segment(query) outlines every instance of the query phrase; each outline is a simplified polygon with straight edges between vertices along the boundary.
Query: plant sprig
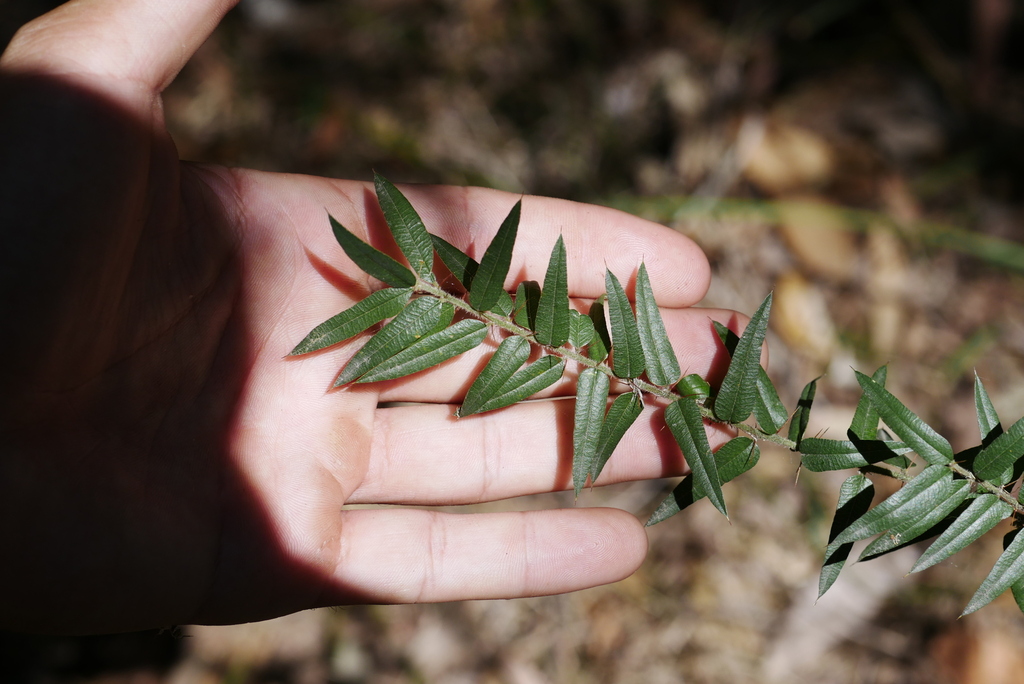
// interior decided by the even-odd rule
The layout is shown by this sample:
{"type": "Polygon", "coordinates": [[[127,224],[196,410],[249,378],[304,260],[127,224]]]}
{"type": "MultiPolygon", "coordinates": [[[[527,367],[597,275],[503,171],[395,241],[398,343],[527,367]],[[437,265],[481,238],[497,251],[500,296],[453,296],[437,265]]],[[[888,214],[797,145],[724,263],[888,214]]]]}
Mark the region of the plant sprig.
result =
{"type": "Polygon", "coordinates": [[[1006,536],[1003,553],[962,614],[978,610],[1008,588],[1024,612],[1024,499],[1014,496],[1024,474],[1024,417],[1004,431],[980,378],[974,384],[981,445],[954,454],[949,442],[886,390],[887,368],[856,376],[863,392],[845,441],[804,436],[818,381],[808,383],[790,415],[760,362],[773,297],[769,293],[740,336],[715,322],[716,330],[731,359],[725,377],[716,389],[695,373],[683,377],[643,263],[637,265],[635,309],[615,273],[605,270],[606,293],[595,300],[586,314],[570,309],[566,249],[561,236],[553,246],[543,285],[532,281],[517,282],[514,296],[505,289],[522,210],[521,200],[513,206],[479,262],[430,232],[407,198],[383,176],[374,175],[379,206],[408,266],[373,248],[330,216],[329,221],[339,245],[358,267],[387,285],[314,328],[290,353],[300,355],[327,348],[379,326],[339,372],[334,387],[399,378],[431,368],[481,345],[489,333],[502,339],[454,414],[459,418],[507,407],[541,392],[562,379],[569,360],[579,365],[573,435],[573,487],[576,495],[596,481],[627,430],[641,414],[646,397],[657,397],[664,406],[664,420],[692,469],[648,519],[648,526],[673,516],[705,497],[724,515],[728,514],[721,486],[753,467],[760,459],[759,441],[768,441],[801,454],[801,466],[810,471],[857,469],[841,488],[819,583],[819,596],[835,582],[855,542],[875,537],[859,557],[863,561],[926,539],[936,538],[910,572],[920,572],[968,546],[1012,515],[1014,529],[1006,536]],[[705,431],[705,421],[724,423],[743,433],[712,453],[705,431]],[[872,508],[873,486],[868,474],[898,479],[904,486],[872,508]],[[459,288],[450,287],[434,275],[435,256],[443,263],[459,288]],[[625,384],[627,392],[611,397],[612,380],[625,384]],[[879,425],[881,421],[897,436],[894,441],[879,425]],[[528,363],[533,348],[540,357],[528,363]]]}

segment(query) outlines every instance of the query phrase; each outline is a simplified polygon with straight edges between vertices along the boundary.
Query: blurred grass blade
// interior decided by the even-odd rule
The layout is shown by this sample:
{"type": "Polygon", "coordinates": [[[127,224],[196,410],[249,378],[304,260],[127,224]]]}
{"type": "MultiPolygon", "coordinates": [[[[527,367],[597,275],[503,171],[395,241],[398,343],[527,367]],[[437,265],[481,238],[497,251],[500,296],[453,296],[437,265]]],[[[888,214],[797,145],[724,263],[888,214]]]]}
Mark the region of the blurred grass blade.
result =
{"type": "Polygon", "coordinates": [[[983,494],[974,500],[919,558],[910,571],[912,573],[921,571],[934,565],[965,548],[985,534],[1012,513],[1012,506],[991,494],[983,494]]]}
{"type": "MultiPolygon", "coordinates": [[[[760,454],[759,448],[754,441],[746,437],[737,437],[724,444],[714,455],[717,469],[720,479],[723,484],[746,472],[758,462],[760,454]]],[[[703,498],[703,494],[698,497],[694,494],[693,477],[692,474],[686,476],[662,502],[644,525],[649,526],[656,524],[680,512],[696,501],[703,498]]]]}
{"type": "Polygon", "coordinates": [[[592,321],[595,331],[595,336],[588,345],[587,354],[589,358],[598,361],[603,361],[609,354],[611,347],[611,342],[605,316],[605,295],[601,295],[594,301],[589,309],[588,316],[592,321]]]}
{"type": "Polygon", "coordinates": [[[412,287],[416,282],[415,276],[409,269],[392,258],[361,240],[352,233],[329,214],[329,220],[334,234],[338,243],[353,262],[366,273],[394,287],[401,288],[412,287]]]}
{"type": "Polygon", "coordinates": [[[487,401],[477,412],[480,413],[505,407],[527,398],[556,383],[562,376],[565,366],[565,361],[554,356],[544,356],[513,374],[504,384],[492,398],[487,401]]]}
{"type": "Polygon", "coordinates": [[[797,444],[796,451],[802,451],[802,446],[803,436],[806,430],[809,420],[810,413],[816,393],[816,386],[818,377],[806,384],[802,391],[795,410],[790,421],[788,436],[789,440],[797,444]]]}
{"type": "Polygon", "coordinates": [[[980,433],[983,447],[987,447],[1003,433],[1001,423],[987,391],[984,386],[979,376],[975,372],[975,402],[980,433]]]}
{"type": "Polygon", "coordinates": [[[335,388],[356,380],[368,371],[436,329],[444,312],[443,304],[434,297],[420,297],[413,300],[395,317],[370,338],[364,346],[350,359],[334,382],[335,388]]]}
{"type": "Polygon", "coordinates": [[[593,322],[589,317],[582,314],[575,310],[570,310],[569,342],[575,349],[581,349],[591,343],[596,334],[593,322]]]}
{"type": "Polygon", "coordinates": [[[589,472],[592,483],[596,483],[605,465],[628,428],[636,421],[643,409],[643,404],[639,394],[630,392],[616,397],[608,411],[603,422],[595,450],[592,466],[589,472]]]}
{"type": "Polygon", "coordinates": [[[681,371],[677,358],[666,331],[651,285],[645,265],[641,263],[637,276],[636,295],[636,317],[640,339],[646,362],[646,370],[648,378],[654,384],[664,387],[672,385],[680,379],[681,371]]]}
{"type": "Polygon", "coordinates": [[[520,219],[521,201],[517,201],[485,251],[470,287],[469,304],[478,311],[486,311],[494,308],[504,287],[504,282],[508,274],[520,219]]]}
{"type": "Polygon", "coordinates": [[[288,355],[292,356],[304,354],[328,347],[348,339],[377,323],[398,314],[405,306],[411,295],[411,288],[387,288],[375,292],[314,328],[288,355]]]}
{"type": "Polygon", "coordinates": [[[509,336],[502,341],[483,369],[472,383],[461,406],[456,410],[456,417],[468,416],[479,412],[486,402],[493,398],[518,369],[526,362],[530,353],[530,343],[520,336],[509,336]]]}
{"type": "Polygon", "coordinates": [[[940,465],[933,465],[928,467],[899,490],[880,503],[844,530],[836,540],[840,543],[857,541],[886,531],[904,517],[919,517],[927,510],[941,502],[954,486],[952,470],[940,465]]]}
{"type": "Polygon", "coordinates": [[[538,343],[553,347],[560,347],[569,339],[570,325],[568,288],[567,281],[566,251],[563,239],[559,236],[551,253],[537,310],[535,336],[538,343]]]}
{"type": "Polygon", "coordinates": [[[605,281],[612,347],[612,364],[615,375],[621,378],[638,378],[645,370],[645,359],[636,320],[628,299],[618,279],[610,270],[606,270],[605,281]]]}
{"type": "Polygon", "coordinates": [[[767,328],[773,294],[769,294],[762,303],[751,319],[736,345],[729,367],[719,389],[714,406],[715,415],[721,420],[736,423],[744,421],[753,411],[757,396],[757,385],[762,347],[767,328]]]}
{"type": "Polygon", "coordinates": [[[430,238],[434,248],[444,264],[460,284],[468,291],[479,265],[476,261],[456,247],[439,236],[430,234],[430,238]]]}
{"type": "Polygon", "coordinates": [[[833,519],[829,535],[829,541],[819,579],[818,598],[825,594],[838,577],[852,549],[853,543],[837,543],[836,539],[849,525],[867,512],[870,507],[874,493],[874,486],[864,474],[856,474],[846,479],[841,487],[836,513],[833,519]]]}
{"type": "Polygon", "coordinates": [[[610,384],[610,379],[605,373],[593,368],[586,368],[580,373],[577,384],[574,419],[573,444],[573,481],[575,497],[579,496],[594,465],[605,415],[610,384]]]}
{"type": "Polygon", "coordinates": [[[404,195],[395,186],[382,176],[374,173],[374,184],[378,200],[386,221],[397,244],[415,272],[425,281],[434,283],[433,266],[433,244],[421,218],[404,195]]]}
{"type": "Polygon", "coordinates": [[[992,570],[977,591],[961,615],[967,615],[985,606],[1014,584],[1024,579],[1024,535],[1016,534],[1019,530],[1014,530],[1015,536],[999,558],[992,570]]]}
{"type": "Polygon", "coordinates": [[[974,462],[974,472],[980,478],[991,481],[995,484],[1002,485],[1008,481],[1013,471],[1014,464],[1024,455],[1024,418],[1020,418],[1007,431],[1002,433],[978,454],[974,462]]]}
{"type": "Polygon", "coordinates": [[[911,411],[894,396],[869,377],[855,370],[857,379],[865,393],[878,411],[881,418],[896,434],[903,441],[912,447],[924,460],[933,465],[950,463],[954,460],[954,454],[948,441],[937,433],[919,417],[911,411]]]}
{"type": "Polygon", "coordinates": [[[788,417],[788,411],[782,402],[772,382],[764,368],[759,366],[756,387],[757,395],[754,406],[754,414],[760,428],[770,434],[776,434],[785,423],[788,417]]]}
{"type": "Polygon", "coordinates": [[[865,467],[872,464],[888,460],[895,456],[908,453],[913,450],[905,443],[877,440],[863,440],[851,441],[816,438],[807,438],[800,441],[801,465],[812,472],[821,472],[865,467]]]}
{"type": "Polygon", "coordinates": [[[356,383],[365,383],[395,379],[430,368],[472,349],[482,343],[487,333],[487,325],[482,321],[466,319],[424,337],[372,369],[358,379],[356,383]]]}
{"type": "Polygon", "coordinates": [[[708,382],[698,374],[693,373],[683,377],[675,387],[675,391],[682,396],[694,398],[697,401],[702,401],[710,395],[710,386],[708,382]]]}
{"type": "MultiPolygon", "coordinates": [[[[867,395],[862,393],[849,429],[850,437],[862,440],[874,440],[877,435],[878,426],[880,415],[867,395]]],[[[871,377],[879,386],[884,388],[887,377],[887,366],[882,365],[871,377]]]]}
{"type": "Polygon", "coordinates": [[[880,555],[916,540],[941,522],[966,500],[971,493],[971,482],[967,480],[950,480],[948,488],[930,506],[917,510],[914,515],[901,514],[885,532],[865,548],[858,560],[865,560],[880,555]]]}
{"type": "Polygon", "coordinates": [[[523,281],[517,287],[513,311],[513,319],[516,324],[531,331],[535,329],[539,302],[541,295],[540,285],[535,281],[523,281]]]}
{"type": "Polygon", "coordinates": [[[706,496],[722,514],[728,516],[721,488],[721,481],[714,458],[708,442],[700,409],[692,398],[684,397],[669,404],[665,410],[665,420],[691,469],[694,483],[694,496],[698,498],[706,496]]]}

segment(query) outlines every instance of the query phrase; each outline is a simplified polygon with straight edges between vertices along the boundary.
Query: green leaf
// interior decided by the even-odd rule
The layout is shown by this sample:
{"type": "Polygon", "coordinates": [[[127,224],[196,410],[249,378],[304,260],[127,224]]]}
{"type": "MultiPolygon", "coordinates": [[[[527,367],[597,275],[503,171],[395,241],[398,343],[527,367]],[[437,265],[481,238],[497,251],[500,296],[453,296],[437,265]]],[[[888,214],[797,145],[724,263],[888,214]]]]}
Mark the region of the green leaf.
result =
{"type": "Polygon", "coordinates": [[[999,418],[988,394],[979,376],[975,372],[975,401],[979,427],[983,447],[987,447],[1004,432],[999,418]]]}
{"type": "Polygon", "coordinates": [[[387,288],[375,292],[314,328],[288,355],[292,356],[304,354],[328,347],[348,339],[377,323],[398,314],[405,306],[411,295],[411,288],[387,288]]]}
{"type": "MultiPolygon", "coordinates": [[[[920,507],[914,510],[901,511],[900,515],[884,533],[865,548],[859,560],[865,560],[882,554],[915,541],[933,529],[966,500],[971,493],[971,482],[967,480],[949,480],[948,488],[926,505],[922,503],[920,507]]],[[[931,535],[938,534],[935,530],[931,535]]]]}
{"type": "Polygon", "coordinates": [[[698,374],[689,374],[681,379],[679,383],[678,382],[674,390],[682,396],[694,398],[697,402],[702,401],[710,395],[710,386],[708,382],[698,374]]]}
{"type": "Polygon", "coordinates": [[[487,335],[487,325],[481,321],[468,319],[458,322],[444,329],[421,338],[416,342],[367,372],[355,382],[365,383],[396,379],[430,368],[478,346],[487,335]]]}
{"type": "Polygon", "coordinates": [[[538,343],[553,347],[560,347],[569,339],[570,325],[568,288],[567,281],[566,250],[563,240],[560,235],[551,253],[537,310],[535,336],[538,343]]]}
{"type": "Polygon", "coordinates": [[[391,183],[381,175],[374,173],[374,183],[377,197],[386,221],[397,244],[415,272],[426,282],[435,282],[433,271],[433,258],[434,252],[432,242],[421,218],[404,195],[391,183]]]}
{"type": "Polygon", "coordinates": [[[575,349],[581,349],[592,342],[596,334],[593,322],[589,317],[582,314],[575,310],[570,310],[569,342],[575,349]]]}
{"type": "Polygon", "coordinates": [[[624,434],[639,416],[643,408],[642,400],[639,394],[631,392],[616,397],[608,411],[603,422],[595,450],[594,458],[590,472],[591,482],[596,482],[604,467],[624,434]]]}
{"type": "Polygon", "coordinates": [[[594,467],[602,430],[609,392],[610,380],[606,374],[594,368],[586,368],[580,374],[578,380],[575,406],[573,440],[573,480],[575,496],[578,496],[586,484],[587,479],[594,467]]]}
{"type": "Polygon", "coordinates": [[[974,471],[977,477],[990,481],[998,485],[1002,485],[1009,481],[1014,465],[1024,453],[1024,417],[1017,421],[1005,432],[1001,434],[979,453],[974,462],[974,471]]]}
{"type": "Polygon", "coordinates": [[[910,571],[912,573],[921,571],[938,563],[968,546],[989,531],[1013,512],[1012,506],[991,494],[983,494],[975,499],[919,558],[910,571]]]}
{"type": "Polygon", "coordinates": [[[508,274],[520,219],[521,201],[517,201],[508,215],[499,228],[483,256],[478,269],[472,280],[469,293],[469,304],[478,311],[485,311],[493,309],[497,303],[504,288],[504,282],[508,274]]]}
{"type": "Polygon", "coordinates": [[[690,467],[694,482],[694,495],[698,498],[706,496],[723,515],[728,515],[721,489],[721,481],[714,458],[708,442],[702,417],[698,406],[692,398],[684,397],[669,404],[665,410],[665,420],[690,467]]]}
{"type": "Polygon", "coordinates": [[[830,529],[829,540],[822,569],[819,578],[818,599],[832,586],[849,556],[853,543],[836,543],[836,538],[852,523],[865,514],[870,507],[874,493],[874,486],[864,474],[856,474],[846,479],[841,487],[836,513],[830,529]]]}
{"type": "Polygon", "coordinates": [[[887,425],[893,430],[900,439],[909,445],[927,462],[932,465],[945,464],[954,461],[954,454],[948,441],[937,433],[919,417],[911,411],[894,396],[866,375],[855,371],[858,382],[887,425]]]}
{"type": "Polygon", "coordinates": [[[757,395],[754,406],[754,414],[761,429],[770,434],[776,434],[788,418],[788,413],[766,371],[759,366],[756,388],[757,395]]]}
{"type": "Polygon", "coordinates": [[[924,511],[942,501],[956,485],[953,480],[952,470],[940,465],[933,465],[928,467],[898,491],[876,506],[844,530],[844,532],[835,540],[840,543],[852,542],[878,534],[891,528],[903,517],[921,516],[924,511]]]}
{"type": "Polygon", "coordinates": [[[430,234],[430,238],[436,252],[446,267],[461,285],[468,290],[479,267],[477,262],[459,249],[439,236],[430,234]]]}
{"type": "Polygon", "coordinates": [[[797,445],[796,450],[802,451],[803,436],[809,422],[810,413],[816,393],[816,385],[818,377],[806,384],[802,391],[796,408],[791,419],[788,434],[788,438],[797,445]]]}
{"type": "Polygon", "coordinates": [[[516,324],[529,330],[535,330],[539,301],[542,295],[540,285],[535,281],[523,281],[517,287],[513,312],[513,319],[516,324]]]}
{"type": "Polygon", "coordinates": [[[511,295],[503,289],[499,295],[498,300],[493,309],[494,312],[504,316],[510,316],[513,312],[514,304],[511,295]]]}
{"type": "Polygon", "coordinates": [[[645,370],[645,358],[634,314],[624,290],[616,277],[610,270],[606,270],[606,283],[608,314],[610,324],[613,355],[612,362],[614,375],[621,378],[638,378],[645,370]]]}
{"type": "Polygon", "coordinates": [[[366,273],[394,287],[401,288],[412,287],[416,282],[415,276],[410,270],[389,256],[362,241],[330,215],[328,215],[333,232],[338,243],[353,262],[366,273]]]}
{"type": "Polygon", "coordinates": [[[590,306],[588,316],[594,325],[595,335],[589,344],[587,351],[588,357],[596,361],[602,361],[607,357],[612,346],[605,318],[604,305],[606,299],[605,295],[601,295],[590,306]]]}
{"type": "MultiPolygon", "coordinates": [[[[737,437],[724,444],[715,454],[716,469],[723,484],[751,469],[759,461],[760,451],[755,442],[748,437],[737,437]]],[[[699,497],[694,493],[693,474],[686,476],[662,502],[644,525],[651,526],[677,514],[698,500],[704,498],[703,493],[699,497]]]]}
{"type": "Polygon", "coordinates": [[[887,460],[895,456],[911,452],[911,448],[904,443],[878,440],[863,440],[851,441],[816,438],[805,438],[800,443],[801,462],[802,466],[812,472],[820,472],[865,467],[869,465],[887,460]]]}
{"type": "MultiPolygon", "coordinates": [[[[876,438],[880,415],[866,394],[862,394],[857,406],[849,431],[851,439],[872,440],[876,438]]],[[[872,378],[879,386],[884,388],[887,377],[887,366],[882,366],[873,374],[872,378]]]]}
{"type": "Polygon", "coordinates": [[[990,573],[979,588],[961,615],[967,615],[985,606],[1007,589],[1024,578],[1024,535],[1016,534],[1013,539],[1001,555],[990,573]]]}
{"type": "Polygon", "coordinates": [[[739,336],[722,323],[712,320],[713,326],[724,347],[731,357],[735,351],[736,346],[739,341],[739,336]]]}
{"type": "Polygon", "coordinates": [[[356,380],[368,371],[412,344],[422,337],[435,331],[445,312],[442,302],[433,297],[420,297],[413,300],[395,317],[370,338],[364,346],[350,359],[334,382],[335,388],[356,380]]]}
{"type": "Polygon", "coordinates": [[[1011,585],[1012,594],[1019,610],[1024,614],[1024,580],[1019,580],[1011,585]]]}
{"type": "Polygon", "coordinates": [[[485,404],[496,396],[505,384],[526,361],[530,353],[530,343],[520,336],[511,336],[504,339],[470,387],[462,405],[456,410],[456,417],[468,416],[480,412],[485,404]]]}
{"type": "Polygon", "coordinates": [[[679,380],[681,371],[677,358],[668,336],[656,301],[645,265],[641,263],[637,276],[636,297],[636,318],[641,344],[646,362],[646,372],[649,380],[654,384],[660,386],[669,386],[679,380]]]}
{"type": "Polygon", "coordinates": [[[513,374],[504,384],[493,397],[484,403],[476,413],[480,413],[505,407],[518,402],[556,383],[561,377],[565,367],[565,361],[554,356],[544,356],[513,374]]]}
{"type": "Polygon", "coordinates": [[[755,313],[737,343],[729,368],[721,384],[714,405],[715,414],[720,420],[736,423],[744,421],[752,412],[757,399],[757,384],[759,372],[761,351],[767,328],[773,294],[769,294],[755,313]]]}

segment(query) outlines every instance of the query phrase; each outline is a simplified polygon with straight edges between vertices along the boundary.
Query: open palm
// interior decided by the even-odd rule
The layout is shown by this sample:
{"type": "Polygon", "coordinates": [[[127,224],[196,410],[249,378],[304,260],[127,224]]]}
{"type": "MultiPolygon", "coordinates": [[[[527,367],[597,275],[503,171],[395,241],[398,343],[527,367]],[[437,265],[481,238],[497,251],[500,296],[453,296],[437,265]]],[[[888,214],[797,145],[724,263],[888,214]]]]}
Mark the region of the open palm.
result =
{"type": "MultiPolygon", "coordinates": [[[[191,622],[237,622],[336,603],[433,601],[535,595],[567,591],[623,578],[642,562],[647,538],[634,516],[608,508],[462,515],[404,508],[345,508],[345,504],[463,505],[571,486],[563,426],[571,419],[571,402],[535,402],[457,421],[451,416],[486,348],[400,381],[328,391],[333,377],[360,340],[300,359],[285,356],[310,328],[380,286],[356,268],[332,239],[327,212],[380,248],[392,251],[370,184],[183,164],[163,126],[160,93],[232,3],[227,0],[78,0],[23,28],[0,62],[0,221],[6,242],[0,257],[6,372],[0,399],[0,538],[6,553],[0,571],[7,592],[0,614],[0,627],[42,631],[109,631],[191,622]],[[416,402],[381,409],[381,402],[416,402]]],[[[570,295],[584,301],[603,292],[604,266],[625,277],[644,259],[685,372],[709,373],[717,350],[709,320],[730,314],[689,309],[706,291],[709,265],[694,244],[670,230],[611,210],[527,196],[511,275],[541,280],[551,246],[561,233],[569,250],[570,295]]],[[[404,188],[430,230],[478,257],[517,197],[490,190],[440,187],[404,188]]],[[[643,419],[625,437],[602,483],[679,473],[683,461],[643,419]]]]}

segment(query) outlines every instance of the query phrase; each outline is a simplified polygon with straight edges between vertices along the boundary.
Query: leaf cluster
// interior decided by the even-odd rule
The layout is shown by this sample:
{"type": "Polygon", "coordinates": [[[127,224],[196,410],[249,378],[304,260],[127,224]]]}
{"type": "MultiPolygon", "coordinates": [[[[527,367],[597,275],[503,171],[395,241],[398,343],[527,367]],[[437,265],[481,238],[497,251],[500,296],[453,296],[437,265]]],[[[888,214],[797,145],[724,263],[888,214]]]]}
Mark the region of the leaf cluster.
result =
{"type": "Polygon", "coordinates": [[[574,309],[569,301],[566,245],[560,236],[553,245],[543,283],[524,281],[506,289],[523,206],[517,201],[478,261],[437,235],[431,235],[404,194],[378,174],[374,183],[380,207],[405,263],[379,251],[329,216],[337,243],[358,267],[387,285],[314,328],[290,353],[302,355],[371,333],[335,377],[334,386],[393,380],[426,370],[491,341],[490,357],[474,379],[455,414],[459,419],[508,407],[562,382],[569,360],[576,364],[572,478],[575,495],[597,481],[616,448],[647,405],[657,406],[691,470],[654,512],[646,524],[661,522],[704,498],[727,516],[722,485],[752,468],[760,459],[759,441],[770,441],[800,453],[802,467],[814,471],[857,469],[842,485],[820,577],[819,596],[834,583],[856,542],[874,537],[860,555],[863,561],[925,539],[935,538],[912,571],[924,570],[970,544],[1013,514],[1016,528],[1006,537],[1005,550],[963,613],[973,612],[1009,588],[1024,611],[1024,538],[1019,534],[1024,506],[1014,495],[1024,472],[1024,418],[1004,432],[980,379],[975,380],[980,446],[955,454],[947,441],[885,389],[886,368],[856,378],[864,391],[845,441],[805,436],[818,380],[809,381],[790,414],[760,362],[772,301],[769,293],[741,335],[714,323],[730,362],[721,384],[713,388],[697,374],[683,375],[658,308],[645,265],[638,265],[634,302],[630,300],[617,275],[606,269],[605,292],[584,312],[574,309]],[[712,452],[705,430],[706,421],[725,423],[744,433],[712,452]],[[874,488],[869,475],[897,478],[904,486],[872,508],[874,488]],[[879,425],[882,421],[895,435],[895,440],[879,425]]]}

